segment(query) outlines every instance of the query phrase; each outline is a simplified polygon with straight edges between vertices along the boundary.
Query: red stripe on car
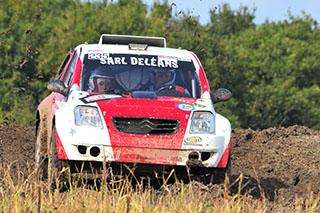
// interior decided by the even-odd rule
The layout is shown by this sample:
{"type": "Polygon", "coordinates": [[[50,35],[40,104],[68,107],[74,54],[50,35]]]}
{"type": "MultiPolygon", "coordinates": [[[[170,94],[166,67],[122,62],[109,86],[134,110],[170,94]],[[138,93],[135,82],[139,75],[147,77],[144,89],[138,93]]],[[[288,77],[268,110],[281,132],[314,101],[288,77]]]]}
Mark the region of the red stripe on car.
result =
{"type": "Polygon", "coordinates": [[[194,53],[190,52],[193,56],[197,62],[200,68],[199,69],[199,79],[201,83],[203,92],[208,91],[209,93],[210,94],[211,94],[210,87],[209,87],[207,79],[202,66],[199,61],[197,57],[194,53]]]}
{"type": "Polygon", "coordinates": [[[56,131],[56,140],[57,154],[59,159],[68,160],[68,158],[64,148],[62,144],[59,136],[57,130],[56,131]]]}
{"type": "Polygon", "coordinates": [[[230,151],[231,137],[228,145],[222,156],[220,161],[217,166],[217,167],[221,168],[225,168],[227,165],[230,153],[230,151]]]}

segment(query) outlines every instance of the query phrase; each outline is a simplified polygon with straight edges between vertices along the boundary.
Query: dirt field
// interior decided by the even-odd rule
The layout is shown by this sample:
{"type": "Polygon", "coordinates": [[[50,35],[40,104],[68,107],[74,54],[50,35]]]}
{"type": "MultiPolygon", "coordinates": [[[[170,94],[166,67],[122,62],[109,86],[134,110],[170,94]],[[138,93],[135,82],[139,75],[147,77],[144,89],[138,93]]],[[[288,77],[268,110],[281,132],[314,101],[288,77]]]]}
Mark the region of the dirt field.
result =
{"type": "MultiPolygon", "coordinates": [[[[232,137],[232,173],[231,182],[237,179],[241,173],[244,175],[242,194],[246,193],[256,198],[260,198],[260,192],[264,191],[266,197],[269,201],[282,202],[280,203],[292,202],[293,199],[307,197],[310,189],[315,193],[320,193],[320,131],[314,131],[302,126],[294,126],[287,128],[270,128],[265,130],[257,131],[249,129],[243,130],[233,130],[232,137]]],[[[25,126],[19,126],[5,122],[0,124],[0,163],[4,168],[10,167],[12,176],[15,179],[27,177],[34,165],[35,127],[25,126]]],[[[231,187],[231,193],[236,193],[238,189],[237,183],[231,187]]],[[[222,183],[214,188],[223,187],[222,183]]]]}

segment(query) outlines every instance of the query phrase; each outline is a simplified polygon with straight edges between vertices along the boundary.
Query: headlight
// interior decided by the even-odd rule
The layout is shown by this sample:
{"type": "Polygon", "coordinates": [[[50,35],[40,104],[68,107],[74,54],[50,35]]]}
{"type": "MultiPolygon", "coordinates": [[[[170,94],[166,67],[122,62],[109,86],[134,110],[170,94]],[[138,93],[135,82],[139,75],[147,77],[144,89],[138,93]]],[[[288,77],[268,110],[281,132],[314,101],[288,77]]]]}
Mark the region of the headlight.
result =
{"type": "Polygon", "coordinates": [[[191,124],[190,133],[214,133],[214,117],[212,113],[208,112],[197,112],[193,113],[191,124]]]}
{"type": "Polygon", "coordinates": [[[102,124],[100,116],[98,111],[97,108],[92,107],[78,106],[77,106],[74,111],[75,117],[75,124],[78,126],[90,126],[102,128],[102,124]]]}

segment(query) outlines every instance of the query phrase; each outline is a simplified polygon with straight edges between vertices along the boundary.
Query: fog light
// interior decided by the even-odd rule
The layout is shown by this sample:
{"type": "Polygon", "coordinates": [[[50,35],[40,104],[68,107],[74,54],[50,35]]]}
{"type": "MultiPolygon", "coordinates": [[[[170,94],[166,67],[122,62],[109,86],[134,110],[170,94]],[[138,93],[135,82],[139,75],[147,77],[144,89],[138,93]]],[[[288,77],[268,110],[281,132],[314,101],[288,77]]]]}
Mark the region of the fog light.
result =
{"type": "Polygon", "coordinates": [[[208,160],[210,157],[210,152],[202,152],[201,155],[201,160],[204,161],[208,160]]]}
{"type": "Polygon", "coordinates": [[[80,145],[79,144],[78,149],[79,153],[82,154],[86,154],[87,148],[86,146],[80,145]]]}
{"type": "Polygon", "coordinates": [[[90,155],[94,157],[97,157],[100,153],[100,148],[96,147],[92,147],[90,150],[90,155]]]}

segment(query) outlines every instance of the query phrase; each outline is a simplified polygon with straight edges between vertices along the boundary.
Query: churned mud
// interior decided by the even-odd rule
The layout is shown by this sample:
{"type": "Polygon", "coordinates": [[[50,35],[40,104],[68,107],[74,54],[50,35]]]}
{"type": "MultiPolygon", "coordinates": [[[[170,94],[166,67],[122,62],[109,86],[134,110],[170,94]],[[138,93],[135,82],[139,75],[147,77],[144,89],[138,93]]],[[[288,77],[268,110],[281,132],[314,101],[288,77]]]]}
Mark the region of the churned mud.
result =
{"type": "MultiPolygon", "coordinates": [[[[254,130],[250,129],[242,130],[233,130],[232,135],[232,174],[230,178],[230,189],[231,193],[237,193],[239,189],[238,181],[232,185],[242,173],[243,179],[241,185],[241,193],[246,194],[255,198],[261,198],[262,192],[269,201],[280,202],[287,202],[298,197],[308,197],[311,190],[316,194],[320,193],[320,131],[315,131],[303,126],[293,126],[286,128],[270,128],[263,130],[254,130]]],[[[10,173],[13,181],[17,182],[26,178],[30,175],[34,168],[35,142],[35,126],[19,126],[8,122],[0,123],[0,160],[1,168],[7,169],[10,173]]],[[[208,191],[215,193],[224,187],[223,183],[219,185],[209,186],[214,188],[208,191]]]]}

